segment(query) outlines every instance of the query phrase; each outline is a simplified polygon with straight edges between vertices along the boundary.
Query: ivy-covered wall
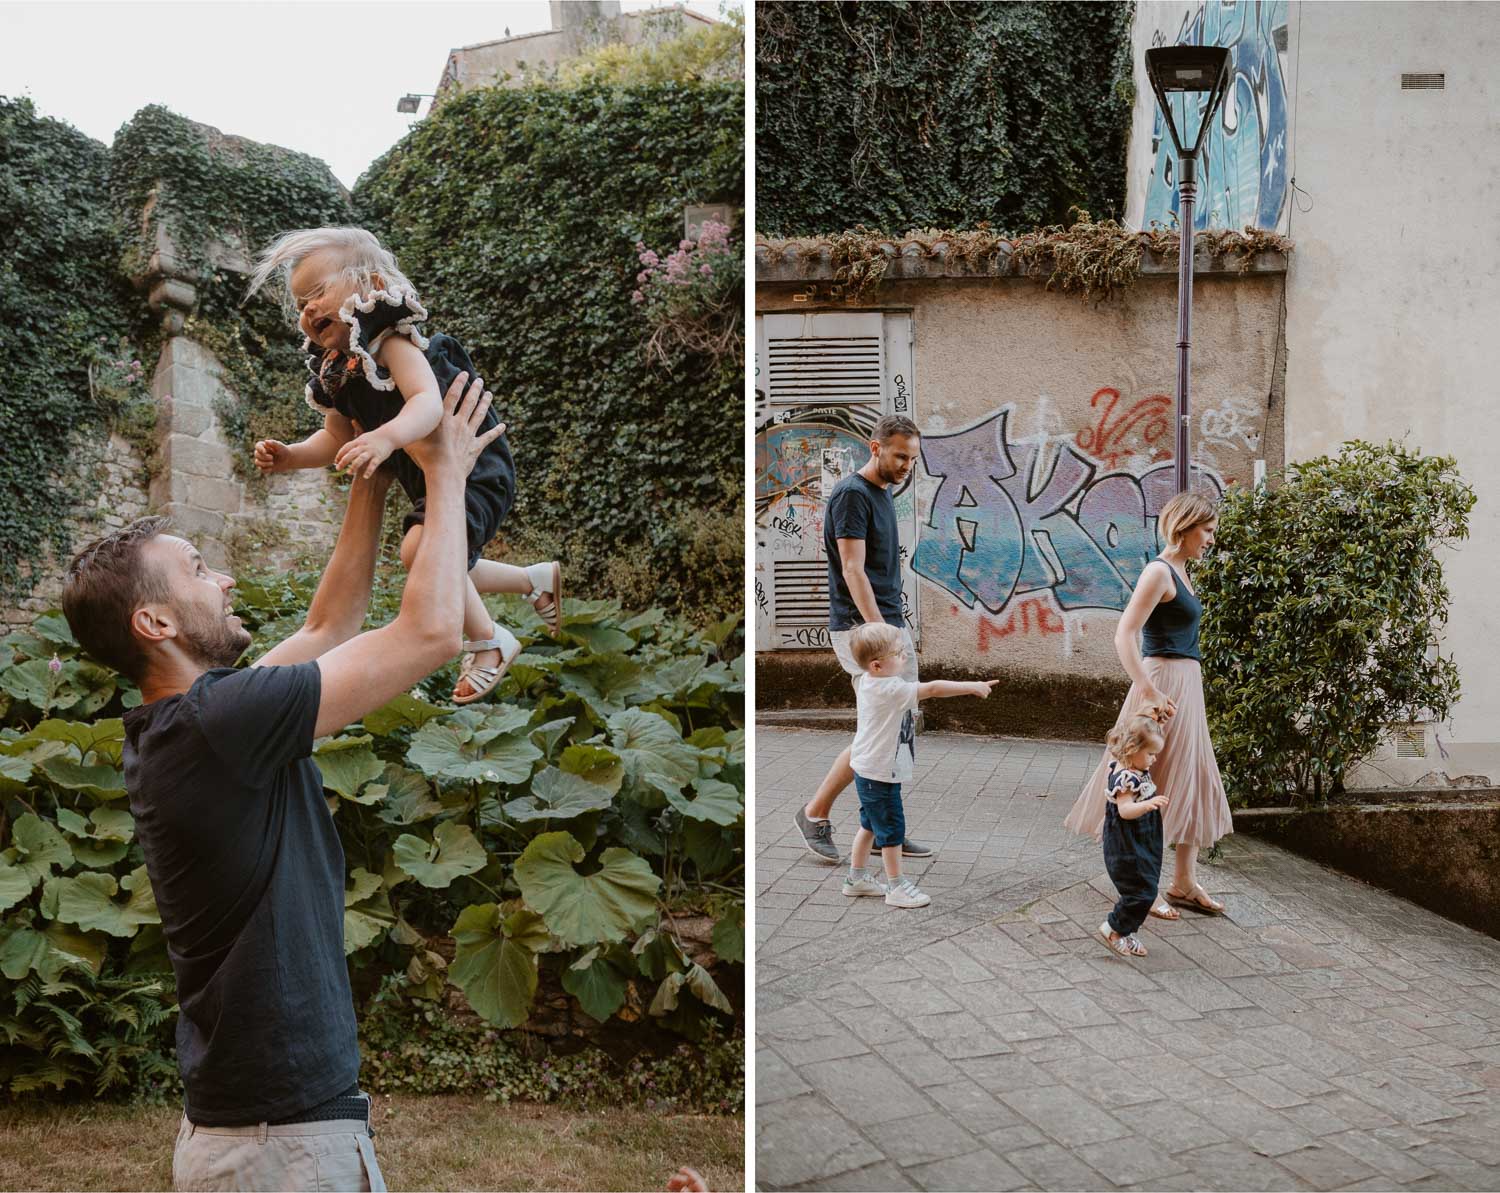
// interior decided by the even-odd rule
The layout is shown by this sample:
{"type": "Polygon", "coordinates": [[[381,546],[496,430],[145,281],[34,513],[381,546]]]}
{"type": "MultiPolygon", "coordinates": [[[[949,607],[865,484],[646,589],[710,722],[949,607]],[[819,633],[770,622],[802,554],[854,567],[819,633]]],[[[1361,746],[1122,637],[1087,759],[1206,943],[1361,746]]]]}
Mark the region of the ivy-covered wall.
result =
{"type": "Polygon", "coordinates": [[[119,265],[122,241],[108,204],[109,150],[66,124],[39,115],[30,100],[0,98],[0,429],[0,605],[24,596],[51,553],[64,554],[70,546],[73,520],[83,515],[85,499],[78,466],[80,448],[102,449],[111,412],[106,402],[91,395],[90,366],[110,360],[131,328],[134,298],[119,265]]]}
{"type": "Polygon", "coordinates": [[[971,229],[984,222],[1006,232],[1062,222],[1074,204],[1099,217],[1120,216],[1125,200],[1125,159],[1133,96],[1129,59],[1130,3],[908,3],[797,3],[763,0],[756,4],[757,233],[785,237],[836,232],[862,225],[893,234],[920,228],[971,229]]]}
{"type": "Polygon", "coordinates": [[[664,603],[692,612],[737,610],[743,594],[742,364],[684,352],[650,364],[642,349],[651,329],[630,299],[639,265],[635,244],[672,249],[682,236],[685,205],[744,202],[742,84],[666,84],[651,86],[473,90],[444,103],[361,179],[354,196],[362,220],[387,239],[432,313],[428,326],[454,334],[467,346],[509,421],[518,470],[518,502],[505,533],[521,555],[562,555],[578,595],[617,595],[633,605],[664,603]]]}

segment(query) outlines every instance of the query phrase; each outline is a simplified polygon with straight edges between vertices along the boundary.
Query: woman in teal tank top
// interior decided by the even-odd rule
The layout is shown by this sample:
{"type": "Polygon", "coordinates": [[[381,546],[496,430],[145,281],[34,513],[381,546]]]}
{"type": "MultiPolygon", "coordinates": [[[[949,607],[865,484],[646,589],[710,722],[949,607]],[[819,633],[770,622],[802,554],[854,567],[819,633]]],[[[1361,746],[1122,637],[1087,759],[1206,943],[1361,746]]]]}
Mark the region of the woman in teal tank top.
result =
{"type": "MultiPolygon", "coordinates": [[[[1196,876],[1198,852],[1234,830],[1209,733],[1202,690],[1199,635],[1202,607],[1186,575],[1187,563],[1199,560],[1214,540],[1217,519],[1213,502],[1202,493],[1176,495],[1162,509],[1157,526],[1167,548],[1144,569],[1116,631],[1115,648],[1132,683],[1116,725],[1149,708],[1164,708],[1170,713],[1164,745],[1151,770],[1157,788],[1171,800],[1163,815],[1164,841],[1174,847],[1174,875],[1150,913],[1158,918],[1177,919],[1179,906],[1210,914],[1221,914],[1225,906],[1206,891],[1196,876]]],[[[1073,831],[1098,837],[1104,822],[1108,772],[1107,756],[1080,794],[1064,824],[1073,831]]]]}

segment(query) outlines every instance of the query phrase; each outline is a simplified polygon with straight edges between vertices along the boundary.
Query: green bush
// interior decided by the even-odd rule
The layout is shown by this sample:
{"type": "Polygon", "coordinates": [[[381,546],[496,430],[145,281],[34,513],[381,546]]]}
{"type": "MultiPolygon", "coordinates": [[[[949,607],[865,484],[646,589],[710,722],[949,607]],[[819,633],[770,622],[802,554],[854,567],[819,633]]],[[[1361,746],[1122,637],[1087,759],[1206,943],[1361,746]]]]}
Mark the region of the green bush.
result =
{"type": "MultiPolygon", "coordinates": [[[[528,644],[491,702],[456,710],[439,705],[454,680],[452,667],[314,749],[349,867],[344,932],[356,989],[416,1000],[459,998],[490,1026],[516,1029],[532,1018],[539,983],[568,993],[587,1020],[603,1023],[622,1011],[696,1040],[737,1021],[743,981],[744,788],[743,669],[735,618],[698,631],[656,609],[629,617],[609,602],[568,601],[561,641],[550,640],[528,602],[492,597],[495,610],[528,644]],[[712,952],[694,947],[675,927],[684,914],[713,917],[712,952]]],[[[171,979],[158,917],[124,792],[122,712],[141,700],[134,686],[81,656],[61,616],[50,614],[0,642],[0,1075],[13,1094],[40,1087],[160,1085],[170,1046],[171,979]]],[[[243,580],[236,607],[264,647],[299,625],[317,577],[306,573],[243,580]]],[[[388,620],[397,586],[381,583],[373,615],[388,620]]]]}
{"type": "Polygon", "coordinates": [[[740,515],[743,449],[743,369],[732,361],[677,349],[654,361],[644,351],[653,328],[631,300],[640,266],[634,245],[674,245],[682,238],[684,206],[709,202],[743,203],[743,85],[666,83],[639,87],[584,86],[473,90],[447,100],[361,178],[354,197],[362,220],[387,239],[431,312],[430,327],[457,335],[497,394],[517,458],[518,496],[506,537],[514,542],[552,541],[591,594],[599,594],[617,560],[631,563],[631,582],[649,581],[645,603],[723,614],[742,607],[743,571],[727,587],[686,560],[683,521],[740,515]]]}
{"type": "Polygon", "coordinates": [[[1125,199],[1125,158],[1133,96],[1129,58],[1131,3],[803,3],[763,0],[756,4],[756,159],[757,231],[778,236],[828,235],[861,225],[894,235],[916,228],[1015,230],[1062,223],[1073,205],[1102,216],[1120,216],[1125,199]]]}
{"type": "Polygon", "coordinates": [[[1290,465],[1278,485],[1229,490],[1221,510],[1215,547],[1194,575],[1205,609],[1202,633],[1205,694],[1216,753],[1233,802],[1281,802],[1287,793],[1320,798],[1340,790],[1349,769],[1377,749],[1392,722],[1446,718],[1459,695],[1459,668],[1437,651],[1450,600],[1437,549],[1464,540],[1475,497],[1449,457],[1427,457],[1394,443],[1380,446],[1352,440],[1337,454],[1290,465]]]}

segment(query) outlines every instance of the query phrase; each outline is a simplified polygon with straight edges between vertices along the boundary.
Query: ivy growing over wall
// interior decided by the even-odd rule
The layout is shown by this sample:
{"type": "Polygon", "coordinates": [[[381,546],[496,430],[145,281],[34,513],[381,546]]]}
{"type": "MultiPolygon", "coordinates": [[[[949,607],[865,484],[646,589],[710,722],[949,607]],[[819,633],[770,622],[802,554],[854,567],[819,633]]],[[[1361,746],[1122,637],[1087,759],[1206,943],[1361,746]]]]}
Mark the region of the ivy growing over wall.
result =
{"type": "Polygon", "coordinates": [[[120,241],[106,200],[110,155],[105,147],[62,122],[40,116],[30,100],[0,98],[0,295],[0,425],[5,431],[0,457],[0,602],[25,596],[37,570],[69,549],[73,521],[83,513],[77,464],[79,447],[99,445],[110,411],[90,398],[89,365],[103,360],[130,328],[130,286],[118,268],[120,241]]]}
{"type": "Polygon", "coordinates": [[[1130,3],[955,3],[809,4],[764,0],[756,5],[757,226],[765,235],[790,236],[839,231],[862,224],[885,233],[928,227],[971,229],[983,223],[1011,230],[1061,223],[1073,204],[1101,216],[1120,216],[1124,205],[1126,145],[1133,97],[1129,60],[1130,3]]]}
{"type": "Polygon", "coordinates": [[[224,135],[155,104],[142,109],[119,131],[112,151],[111,196],[121,226],[131,229],[124,262],[133,273],[143,272],[163,227],[182,270],[194,275],[199,304],[186,333],[212,351],[224,367],[224,380],[237,399],[217,411],[244,477],[254,474],[249,451],[257,438],[300,439],[320,424],[301,398],[306,379],[299,332],[270,292],[244,302],[244,275],[221,268],[227,259],[252,257],[278,234],[299,227],[349,223],[353,217],[346,193],[319,158],[224,135]]]}
{"type": "Polygon", "coordinates": [[[615,594],[631,604],[666,603],[693,613],[739,608],[743,584],[741,368],[680,351],[652,364],[642,351],[650,329],[630,298],[639,268],[635,246],[677,243],[685,204],[743,201],[743,85],[667,83],[655,86],[494,89],[467,92],[444,103],[361,179],[354,196],[362,219],[389,242],[432,313],[429,326],[458,336],[497,395],[518,462],[518,504],[506,532],[522,555],[561,553],[585,594],[615,594]]]}

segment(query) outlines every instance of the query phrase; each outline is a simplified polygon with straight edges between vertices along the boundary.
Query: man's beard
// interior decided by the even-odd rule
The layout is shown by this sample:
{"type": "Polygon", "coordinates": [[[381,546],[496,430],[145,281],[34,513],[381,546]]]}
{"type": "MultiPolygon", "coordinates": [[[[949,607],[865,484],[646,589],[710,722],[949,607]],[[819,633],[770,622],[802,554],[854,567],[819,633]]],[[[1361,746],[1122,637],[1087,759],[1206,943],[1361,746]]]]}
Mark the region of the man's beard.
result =
{"type": "Polygon", "coordinates": [[[193,606],[182,606],[174,603],[173,608],[179,619],[179,643],[198,662],[208,668],[232,667],[252,642],[252,635],[241,625],[230,625],[227,616],[212,616],[193,606]]]}
{"type": "Polygon", "coordinates": [[[877,462],[877,473],[882,482],[888,485],[898,484],[903,479],[904,470],[897,466],[887,464],[883,459],[877,462]]]}

